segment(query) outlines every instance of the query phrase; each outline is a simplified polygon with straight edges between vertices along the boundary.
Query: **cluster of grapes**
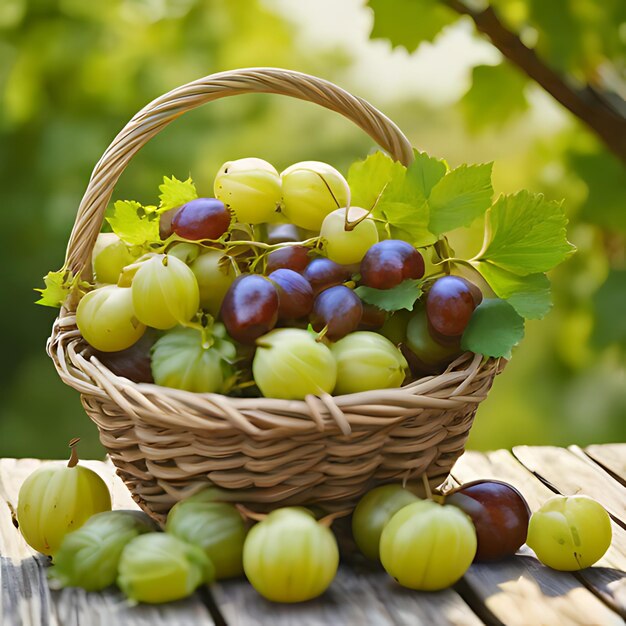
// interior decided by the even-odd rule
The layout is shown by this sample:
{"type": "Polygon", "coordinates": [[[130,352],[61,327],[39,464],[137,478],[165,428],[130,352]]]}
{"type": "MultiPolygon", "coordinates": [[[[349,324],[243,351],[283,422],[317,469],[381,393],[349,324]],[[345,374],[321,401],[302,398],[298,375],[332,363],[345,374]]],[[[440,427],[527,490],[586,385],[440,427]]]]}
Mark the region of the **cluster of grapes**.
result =
{"type": "MultiPolygon", "coordinates": [[[[93,592],[115,584],[134,602],[159,603],[185,598],[200,585],[245,574],[257,592],[275,602],[301,602],[321,595],[333,581],[339,564],[339,550],[331,526],[333,515],[319,519],[306,507],[277,508],[267,515],[258,515],[227,502],[229,495],[218,488],[208,488],[176,504],[169,513],[162,533],[146,514],[136,511],[112,511],[109,489],[96,473],[78,464],[74,447],[68,467],[48,464],[31,474],[20,488],[17,515],[20,529],[28,544],[54,559],[49,575],[53,587],[78,586],[93,592]]],[[[474,561],[493,561],[513,555],[525,541],[543,563],[557,570],[576,571],[590,566],[601,558],[611,544],[611,521],[603,506],[585,496],[554,496],[531,516],[527,503],[516,489],[502,481],[480,480],[423,500],[398,484],[376,487],[362,498],[351,515],[354,541],[367,558],[381,562],[386,571],[402,585],[415,590],[439,590],[454,584],[474,561]]]]}
{"type": "Polygon", "coordinates": [[[254,157],[224,163],[214,181],[214,198],[195,198],[175,207],[145,217],[159,220],[159,241],[152,243],[153,252],[129,245],[111,232],[100,234],[92,257],[97,286],[80,300],[76,316],[78,328],[100,358],[115,373],[139,382],[151,382],[196,392],[259,393],[267,397],[301,399],[310,394],[356,392],[401,386],[407,377],[438,372],[461,353],[460,338],[482,296],[481,290],[465,278],[443,274],[435,265],[427,277],[424,257],[411,243],[389,236],[365,208],[350,207],[350,190],[344,176],[330,165],[313,161],[297,163],[279,174],[269,163],[254,157]],[[360,295],[360,288],[377,294],[408,286],[415,294],[409,306],[380,308],[360,295]]]}

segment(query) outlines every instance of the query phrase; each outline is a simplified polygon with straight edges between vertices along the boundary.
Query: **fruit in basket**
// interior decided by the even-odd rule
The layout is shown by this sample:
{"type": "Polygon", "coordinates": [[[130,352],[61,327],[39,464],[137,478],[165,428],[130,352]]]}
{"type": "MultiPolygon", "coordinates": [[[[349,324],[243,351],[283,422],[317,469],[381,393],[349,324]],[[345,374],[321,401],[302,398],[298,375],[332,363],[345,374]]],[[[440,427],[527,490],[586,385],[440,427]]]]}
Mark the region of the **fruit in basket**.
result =
{"type": "Polygon", "coordinates": [[[467,326],[476,306],[475,299],[466,279],[456,276],[445,276],[436,280],[428,292],[426,299],[426,310],[429,323],[434,330],[445,337],[460,337],[467,326]]]}
{"type": "Polygon", "coordinates": [[[207,502],[184,500],[175,505],[170,511],[167,517],[166,531],[171,534],[187,542],[201,547],[214,565],[216,579],[223,579],[238,576],[243,573],[243,547],[247,532],[246,526],[240,514],[233,505],[221,502],[207,502]]]}
{"type": "Polygon", "coordinates": [[[398,348],[382,335],[369,331],[358,331],[350,333],[332,345],[331,350],[337,364],[337,379],[334,394],[339,395],[379,389],[400,387],[405,378],[408,367],[408,363],[398,348]]]}
{"type": "Polygon", "coordinates": [[[339,552],[335,538],[331,530],[318,522],[310,514],[294,508],[282,508],[271,512],[264,520],[256,524],[250,531],[244,543],[243,560],[245,574],[256,591],[269,600],[286,603],[303,602],[319,596],[328,588],[336,574],[339,561],[339,552]]]}
{"type": "Polygon", "coordinates": [[[128,246],[114,233],[100,233],[97,238],[92,255],[93,263],[93,269],[96,281],[101,283],[116,284],[123,268],[133,263],[136,257],[132,253],[128,246]]]}
{"type": "Polygon", "coordinates": [[[146,331],[146,326],[137,319],[133,301],[131,289],[119,287],[115,285],[105,285],[86,294],[79,302],[76,313],[76,322],[79,330],[84,339],[95,349],[105,352],[115,352],[127,349],[138,341],[146,331]]]}
{"type": "Polygon", "coordinates": [[[321,226],[320,235],[324,243],[324,250],[327,257],[339,264],[348,265],[359,263],[368,251],[379,239],[376,224],[369,216],[369,212],[359,207],[350,207],[349,210],[342,208],[333,211],[326,216],[321,226]]]}
{"type": "Polygon", "coordinates": [[[281,173],[283,202],[282,211],[286,218],[295,225],[308,230],[319,231],[326,216],[333,211],[348,204],[350,192],[348,183],[340,172],[328,164],[317,161],[303,161],[292,165],[281,173]]]}
{"type": "Polygon", "coordinates": [[[476,561],[492,561],[514,555],[526,540],[530,513],[528,505],[518,490],[506,483],[494,480],[478,480],[461,486],[445,495],[446,503],[456,506],[469,515],[476,529],[477,543],[476,561]]]}
{"type": "Polygon", "coordinates": [[[383,310],[374,305],[362,303],[363,309],[361,319],[358,328],[360,330],[381,330],[387,319],[387,313],[383,310]]]}
{"type": "Polygon", "coordinates": [[[296,226],[287,222],[272,223],[267,224],[267,244],[275,244],[289,242],[299,242],[302,238],[296,226]]]}
{"type": "Polygon", "coordinates": [[[330,350],[324,343],[316,341],[315,335],[306,330],[293,328],[279,328],[268,333],[257,340],[257,347],[252,366],[252,370],[255,382],[264,396],[283,399],[303,399],[310,394],[331,393],[335,386],[337,369],[335,360],[330,350]]]}
{"type": "Polygon", "coordinates": [[[329,259],[322,257],[317,257],[310,261],[303,272],[303,276],[308,280],[311,285],[315,295],[328,288],[333,286],[340,285],[351,277],[351,271],[347,267],[340,265],[329,259]]]}
{"type": "Polygon", "coordinates": [[[46,555],[54,555],[58,550],[65,535],[81,527],[92,515],[111,509],[111,496],[106,484],[98,474],[87,468],[78,464],[78,458],[75,446],[79,440],[75,439],[70,442],[72,453],[67,466],[56,463],[47,463],[29,475],[20,488],[18,499],[17,517],[21,533],[30,546],[46,555]]]}
{"type": "Polygon", "coordinates": [[[314,297],[312,288],[309,282],[300,274],[290,269],[282,268],[272,272],[268,277],[274,285],[278,294],[279,301],[278,316],[279,320],[295,320],[307,316],[312,310],[314,297]]]}
{"type": "Polygon", "coordinates": [[[198,284],[199,290],[200,306],[214,317],[218,315],[221,305],[226,294],[236,277],[235,271],[232,260],[220,250],[209,249],[198,256],[190,265],[198,284]]]}
{"type": "Polygon", "coordinates": [[[124,547],[119,562],[119,572],[117,584],[127,597],[133,601],[156,604],[182,599],[192,594],[199,585],[214,581],[214,566],[200,547],[185,542],[170,534],[161,532],[144,534],[134,538],[124,547]]]}
{"type": "Polygon", "coordinates": [[[384,527],[380,540],[380,559],[385,570],[401,585],[416,590],[433,591],[447,588],[463,576],[473,561],[477,547],[476,533],[471,519],[459,509],[450,505],[441,505],[429,500],[421,500],[401,508],[384,527]]]}
{"type": "Polygon", "coordinates": [[[418,279],[423,277],[425,269],[423,257],[413,246],[403,240],[390,239],[379,242],[370,247],[361,261],[360,270],[362,284],[377,289],[390,289],[407,279],[418,279]]]}
{"type": "Polygon", "coordinates": [[[406,335],[405,344],[417,358],[424,371],[432,370],[442,367],[450,362],[461,353],[460,342],[458,341],[452,342],[448,345],[444,345],[438,342],[432,335],[429,326],[426,310],[423,306],[416,306],[413,314],[406,327],[406,335]]]}
{"type": "Polygon", "coordinates": [[[591,566],[603,556],[610,546],[612,538],[612,532],[610,516],[601,504],[586,495],[555,496],[546,501],[531,517],[528,530],[527,544],[535,553],[541,562],[554,569],[564,571],[576,571],[591,566]]]}
{"type": "Polygon", "coordinates": [[[228,207],[234,211],[237,221],[241,223],[258,224],[270,221],[280,204],[281,200],[281,180],[275,168],[268,162],[258,158],[244,158],[224,163],[219,170],[214,181],[214,193],[216,198],[220,200],[228,207]]]}
{"type": "Polygon", "coordinates": [[[259,337],[274,328],[278,319],[279,299],[276,288],[268,278],[255,274],[244,274],[235,279],[224,297],[220,311],[220,316],[230,336],[241,343],[252,344],[259,337]]]}
{"type": "Polygon", "coordinates": [[[142,262],[132,280],[132,300],[137,318],[145,325],[162,330],[166,330],[192,319],[197,313],[199,306],[199,290],[196,278],[192,270],[182,261],[176,257],[165,254],[157,254],[142,262]]]}
{"type": "Polygon", "coordinates": [[[88,591],[101,590],[114,584],[117,577],[119,560],[123,549],[129,541],[138,535],[156,530],[156,525],[144,512],[133,510],[116,510],[99,513],[89,518],[82,527],[66,535],[54,557],[54,566],[48,570],[48,576],[54,588],[71,587],[80,587],[88,591]]]}
{"type": "Polygon", "coordinates": [[[201,393],[226,393],[232,385],[234,372],[232,364],[236,357],[236,349],[232,342],[228,339],[223,324],[215,323],[211,330],[208,341],[202,337],[202,333],[193,328],[178,327],[171,330],[157,340],[152,349],[152,359],[151,364],[154,381],[159,385],[201,393]]]}
{"type": "Polygon", "coordinates": [[[342,285],[338,285],[322,291],[315,299],[310,319],[313,327],[316,331],[320,332],[326,329],[325,336],[332,341],[339,340],[357,328],[361,320],[363,308],[360,299],[352,289],[342,285]]]}
{"type": "Polygon", "coordinates": [[[419,500],[413,493],[398,484],[390,484],[374,488],[361,498],[352,515],[352,535],[359,549],[369,560],[379,561],[379,551],[380,537],[384,527],[394,514],[405,506],[419,500]]]}
{"type": "Polygon", "coordinates": [[[140,339],[127,349],[114,352],[105,352],[94,350],[94,354],[100,362],[104,364],[111,372],[118,376],[124,377],[136,383],[154,383],[151,368],[151,350],[156,340],[156,331],[151,329],[147,329],[140,339]]]}
{"type": "Polygon", "coordinates": [[[171,224],[172,229],[178,236],[192,241],[207,240],[217,240],[229,229],[232,219],[232,215],[223,202],[215,198],[197,198],[182,205],[174,214],[171,224]]]}
{"type": "Polygon", "coordinates": [[[289,269],[298,272],[302,272],[310,262],[309,252],[309,248],[302,246],[285,246],[272,251],[267,255],[266,266],[266,273],[269,274],[278,269],[289,269]]]}

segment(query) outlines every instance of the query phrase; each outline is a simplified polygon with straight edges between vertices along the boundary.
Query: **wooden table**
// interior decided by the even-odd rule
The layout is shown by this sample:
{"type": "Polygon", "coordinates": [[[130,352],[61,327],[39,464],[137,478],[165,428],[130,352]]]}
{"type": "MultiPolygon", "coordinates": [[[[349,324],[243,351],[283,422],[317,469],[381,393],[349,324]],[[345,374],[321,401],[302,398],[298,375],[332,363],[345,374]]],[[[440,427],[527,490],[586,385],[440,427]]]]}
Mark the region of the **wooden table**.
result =
{"type": "MultiPolygon", "coordinates": [[[[454,588],[435,593],[414,592],[397,586],[385,573],[349,550],[330,589],[320,599],[299,605],[276,605],[263,600],[243,579],[216,584],[185,601],[159,606],[129,606],[119,591],[111,589],[100,593],[87,593],[79,589],[49,590],[46,580],[47,559],[29,548],[13,523],[19,485],[42,461],[30,459],[0,459],[0,613],[2,626],[108,626],[125,625],[168,626],[224,624],[246,626],[260,624],[305,626],[312,625],[470,625],[486,624],[567,626],[571,624],[598,625],[625,624],[626,608],[626,444],[610,444],[585,448],[521,447],[487,453],[468,452],[456,463],[450,480],[460,482],[491,477],[510,482],[522,492],[533,511],[554,494],[588,494],[602,503],[613,517],[613,544],[602,560],[593,567],[577,573],[555,572],[541,565],[526,546],[516,556],[496,564],[475,564],[454,588]]],[[[116,509],[135,506],[123,484],[115,475],[111,463],[86,462],[110,482],[116,509]]]]}

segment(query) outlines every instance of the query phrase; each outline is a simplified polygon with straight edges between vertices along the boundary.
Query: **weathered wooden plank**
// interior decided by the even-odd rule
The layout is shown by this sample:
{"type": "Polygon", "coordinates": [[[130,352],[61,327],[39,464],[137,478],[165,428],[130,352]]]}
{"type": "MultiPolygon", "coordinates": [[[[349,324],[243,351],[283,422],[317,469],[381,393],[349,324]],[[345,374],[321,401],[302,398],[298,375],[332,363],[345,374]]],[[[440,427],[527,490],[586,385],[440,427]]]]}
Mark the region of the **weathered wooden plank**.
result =
{"type": "Polygon", "coordinates": [[[595,461],[612,473],[612,474],[626,486],[626,444],[604,444],[602,445],[591,445],[584,448],[584,452],[595,461]]]}
{"type": "Polygon", "coordinates": [[[321,597],[306,603],[291,605],[282,605],[269,602],[260,597],[250,585],[237,581],[226,581],[214,586],[213,595],[229,626],[321,626],[368,626],[402,625],[407,626],[445,626],[450,625],[471,626],[484,624],[452,589],[435,593],[423,593],[405,589],[396,584],[384,571],[361,567],[341,565],[336,578],[327,592],[321,597]]]}
{"type": "MultiPolygon", "coordinates": [[[[83,590],[73,588],[52,592],[48,587],[46,576],[47,558],[37,553],[26,544],[13,522],[12,513],[16,506],[19,489],[24,479],[40,465],[41,461],[30,459],[2,459],[0,463],[0,611],[3,626],[115,626],[207,626],[215,624],[206,606],[195,596],[180,602],[159,606],[140,605],[132,607],[118,590],[110,589],[97,593],[88,593],[83,590]]],[[[96,462],[84,463],[99,473],[111,489],[115,508],[125,508],[136,507],[123,484],[107,464],[96,462]]]]}
{"type": "MultiPolygon", "coordinates": [[[[577,591],[578,585],[572,583],[573,576],[566,573],[555,572],[539,564],[526,546],[520,553],[525,557],[502,561],[502,567],[511,569],[513,561],[518,569],[522,566],[526,574],[516,579],[511,571],[512,579],[519,584],[519,589],[513,589],[516,583],[512,582],[505,586],[506,594],[485,599],[487,606],[496,612],[495,604],[505,605],[528,593],[534,603],[544,607],[545,615],[568,614],[568,606],[560,606],[564,601],[568,604],[580,605],[575,614],[580,621],[570,623],[599,623],[595,621],[583,621],[591,619],[598,603],[590,602],[590,592],[577,591]],[[548,590],[562,589],[563,594],[544,592],[536,598],[537,592],[543,589],[548,590]]],[[[514,486],[522,493],[532,510],[536,510],[554,493],[513,457],[508,451],[500,450],[486,455],[473,452],[465,453],[453,468],[452,475],[455,480],[462,483],[481,478],[493,478],[505,481],[514,486]]],[[[618,525],[613,523],[613,542],[606,554],[595,566],[576,573],[576,578],[620,615],[626,615],[626,532],[618,525]]],[[[481,576],[477,583],[482,589],[486,586],[485,576],[501,577],[504,573],[499,571],[500,564],[485,564],[481,572],[476,564],[469,571],[481,576]]],[[[538,623],[562,623],[548,621],[538,623]]],[[[497,614],[506,609],[500,608],[497,614]]]]}
{"type": "Polygon", "coordinates": [[[548,446],[539,447],[527,446],[518,446],[513,449],[513,454],[523,465],[553,486],[561,493],[565,495],[583,494],[594,498],[604,506],[611,515],[626,527],[626,488],[590,460],[579,457],[567,449],[548,446]]]}

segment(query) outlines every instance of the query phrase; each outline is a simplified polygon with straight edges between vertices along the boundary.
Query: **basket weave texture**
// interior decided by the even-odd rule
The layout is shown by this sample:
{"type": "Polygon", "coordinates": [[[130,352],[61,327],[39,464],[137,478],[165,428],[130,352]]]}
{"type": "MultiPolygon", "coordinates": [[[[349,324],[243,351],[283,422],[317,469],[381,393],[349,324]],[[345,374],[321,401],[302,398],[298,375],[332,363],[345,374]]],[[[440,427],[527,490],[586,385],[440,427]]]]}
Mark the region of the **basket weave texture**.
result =
{"type": "MultiPolygon", "coordinates": [[[[198,394],[143,383],[138,384],[113,374],[94,356],[75,325],[75,302],[67,301],[55,323],[47,348],[62,380],[80,392],[84,408],[99,429],[100,437],[119,473],[140,506],[159,520],[178,501],[210,483],[231,491],[233,500],[254,508],[268,508],[288,504],[320,504],[330,510],[345,509],[373,485],[394,481],[415,481],[425,475],[433,488],[443,481],[464,447],[478,404],[485,399],[502,362],[467,353],[450,365],[445,373],[411,382],[403,387],[337,396],[308,396],[303,402],[264,398],[236,398],[215,394],[198,394]]],[[[244,93],[276,93],[310,101],[340,113],[358,125],[397,160],[408,166],[413,157],[411,145],[396,125],[367,102],[326,81],[296,72],[265,67],[214,74],[169,92],[140,110],[117,136],[96,165],[79,209],[67,248],[66,263],[71,270],[90,277],[91,253],[115,184],[133,155],[152,137],[181,114],[211,100],[244,93]]]]}

